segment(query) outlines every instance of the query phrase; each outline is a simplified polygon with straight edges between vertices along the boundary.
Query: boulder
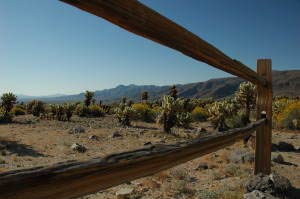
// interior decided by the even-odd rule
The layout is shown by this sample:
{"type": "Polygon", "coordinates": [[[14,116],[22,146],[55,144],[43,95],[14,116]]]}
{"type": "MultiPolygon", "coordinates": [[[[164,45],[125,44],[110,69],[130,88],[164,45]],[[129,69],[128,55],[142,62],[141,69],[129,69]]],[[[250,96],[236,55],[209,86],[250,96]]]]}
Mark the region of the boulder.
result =
{"type": "Polygon", "coordinates": [[[91,140],[98,140],[98,137],[95,135],[90,135],[89,138],[91,140]]]}
{"type": "Polygon", "coordinates": [[[267,193],[264,193],[260,191],[256,190],[253,191],[249,193],[244,194],[244,199],[280,199],[278,198],[277,198],[267,193]]]}
{"type": "Polygon", "coordinates": [[[119,199],[125,199],[130,198],[130,196],[134,193],[134,189],[132,188],[122,188],[116,192],[116,198],[119,199]]]}
{"type": "Polygon", "coordinates": [[[115,131],[111,136],[111,138],[113,138],[122,137],[121,133],[119,131],[115,131]]]}
{"type": "Polygon", "coordinates": [[[81,126],[74,126],[76,127],[72,127],[69,131],[71,133],[77,134],[81,133],[85,133],[85,128],[84,128],[81,126]]]}
{"type": "Polygon", "coordinates": [[[246,190],[247,192],[251,192],[255,190],[258,190],[265,193],[272,193],[274,189],[273,183],[272,182],[269,177],[269,176],[264,175],[260,173],[261,174],[258,174],[249,179],[246,183],[246,190]]]}
{"type": "Polygon", "coordinates": [[[197,170],[205,170],[209,168],[207,163],[203,162],[201,162],[196,169],[197,170]]]}
{"type": "Polygon", "coordinates": [[[74,152],[75,151],[82,153],[86,151],[86,147],[84,147],[84,146],[77,143],[73,143],[71,146],[71,148],[74,152]]]}
{"type": "Polygon", "coordinates": [[[276,195],[287,195],[288,192],[291,191],[292,187],[290,181],[286,178],[276,173],[271,173],[269,176],[271,181],[273,182],[274,186],[274,191],[276,195]]]}
{"type": "Polygon", "coordinates": [[[270,194],[274,196],[278,196],[282,197],[283,196],[287,196],[288,194],[292,189],[291,183],[290,183],[288,179],[275,173],[271,173],[270,175],[264,175],[260,173],[253,177],[249,179],[247,183],[246,184],[246,191],[248,192],[259,191],[265,193],[270,194]]]}
{"type": "Polygon", "coordinates": [[[275,162],[279,164],[283,164],[285,162],[283,156],[280,154],[275,154],[273,155],[272,153],[272,161],[275,162]]]}

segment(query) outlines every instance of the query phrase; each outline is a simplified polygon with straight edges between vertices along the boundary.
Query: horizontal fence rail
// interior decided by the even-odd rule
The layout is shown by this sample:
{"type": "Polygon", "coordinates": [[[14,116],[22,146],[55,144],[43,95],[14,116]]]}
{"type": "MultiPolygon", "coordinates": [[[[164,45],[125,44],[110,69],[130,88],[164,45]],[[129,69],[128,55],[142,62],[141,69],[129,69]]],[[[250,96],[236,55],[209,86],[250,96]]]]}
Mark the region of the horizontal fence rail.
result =
{"type": "Polygon", "coordinates": [[[74,161],[56,164],[52,166],[40,167],[29,169],[18,170],[0,173],[0,199],[7,199],[69,199],[78,197],[89,194],[114,186],[139,178],[154,174],[160,171],[164,170],[225,147],[232,144],[236,141],[241,139],[247,137],[257,129],[265,124],[266,119],[264,118],[251,123],[245,127],[217,133],[216,135],[212,136],[170,145],[155,145],[132,151],[109,155],[104,158],[98,158],[83,162],[74,161]]]}
{"type": "Polygon", "coordinates": [[[255,84],[266,85],[267,83],[266,79],[255,72],[240,62],[231,58],[212,45],[200,38],[196,35],[150,8],[135,0],[61,0],[61,1],[69,4],[107,20],[131,32],[169,47],[195,59],[203,62],[222,70],[245,79],[255,84]]]}

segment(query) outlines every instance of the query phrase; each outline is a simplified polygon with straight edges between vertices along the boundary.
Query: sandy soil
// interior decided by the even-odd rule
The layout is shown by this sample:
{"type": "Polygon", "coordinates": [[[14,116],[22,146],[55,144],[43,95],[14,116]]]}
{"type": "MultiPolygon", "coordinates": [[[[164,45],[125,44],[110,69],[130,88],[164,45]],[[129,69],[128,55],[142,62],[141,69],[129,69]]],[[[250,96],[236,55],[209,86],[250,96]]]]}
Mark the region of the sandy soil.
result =
{"type": "MultiPolygon", "coordinates": [[[[141,122],[133,122],[133,126],[128,128],[119,127],[113,116],[107,116],[103,118],[82,118],[74,117],[71,122],[65,122],[41,120],[28,115],[16,117],[13,124],[0,124],[0,171],[4,171],[23,168],[28,168],[36,166],[47,165],[68,160],[87,160],[96,157],[102,157],[108,154],[140,148],[147,142],[156,143],[171,143],[191,138],[174,136],[163,133],[159,127],[155,124],[149,124],[141,122]],[[70,146],[74,143],[79,143],[87,148],[86,153],[79,153],[72,150],[70,146]],[[70,133],[70,129],[79,125],[85,129],[85,133],[70,133]],[[118,132],[123,136],[114,138],[111,136],[114,132],[118,132]],[[97,140],[92,140],[88,138],[92,135],[97,136],[97,140]]],[[[158,198],[225,198],[242,198],[244,191],[243,185],[247,178],[253,174],[253,161],[239,162],[233,161],[233,154],[237,151],[243,150],[249,152],[253,152],[250,147],[245,148],[241,141],[231,146],[178,166],[149,177],[140,179],[103,191],[83,197],[82,199],[116,198],[115,193],[122,188],[127,187],[134,188],[135,193],[131,198],[141,198],[145,199],[158,198]],[[207,164],[208,168],[198,167],[202,164],[207,164]]],[[[287,177],[295,188],[292,198],[300,198],[300,151],[288,152],[284,152],[276,151],[272,155],[281,154],[284,158],[285,162],[280,164],[272,162],[272,171],[275,171],[282,175],[287,177]]],[[[298,149],[300,145],[300,132],[273,130],[273,144],[282,141],[293,144],[298,149]]],[[[202,126],[211,131],[208,123],[192,125],[196,128],[202,126]]]]}

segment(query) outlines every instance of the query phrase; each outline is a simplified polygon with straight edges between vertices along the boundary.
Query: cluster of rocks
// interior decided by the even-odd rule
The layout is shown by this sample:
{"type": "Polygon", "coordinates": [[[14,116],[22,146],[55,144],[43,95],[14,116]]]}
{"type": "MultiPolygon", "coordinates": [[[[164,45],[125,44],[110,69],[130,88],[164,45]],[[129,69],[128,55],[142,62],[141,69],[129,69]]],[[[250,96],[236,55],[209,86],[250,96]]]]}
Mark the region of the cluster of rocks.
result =
{"type": "Polygon", "coordinates": [[[230,162],[235,163],[253,163],[255,159],[255,157],[254,152],[249,150],[250,149],[238,149],[240,150],[235,150],[230,153],[229,157],[228,157],[230,162]]]}
{"type": "Polygon", "coordinates": [[[77,134],[84,133],[86,132],[84,127],[80,126],[74,126],[76,127],[72,127],[69,131],[69,133],[77,134]]]}
{"type": "Polygon", "coordinates": [[[249,179],[245,186],[247,192],[249,192],[244,195],[244,199],[275,199],[286,198],[291,190],[292,188],[290,181],[286,178],[280,175],[275,173],[271,173],[270,175],[266,175],[260,174],[256,175],[249,179]]]}
{"type": "Polygon", "coordinates": [[[83,153],[87,150],[85,146],[84,148],[84,146],[77,143],[73,143],[71,146],[71,149],[74,151],[78,152],[83,153]]]}

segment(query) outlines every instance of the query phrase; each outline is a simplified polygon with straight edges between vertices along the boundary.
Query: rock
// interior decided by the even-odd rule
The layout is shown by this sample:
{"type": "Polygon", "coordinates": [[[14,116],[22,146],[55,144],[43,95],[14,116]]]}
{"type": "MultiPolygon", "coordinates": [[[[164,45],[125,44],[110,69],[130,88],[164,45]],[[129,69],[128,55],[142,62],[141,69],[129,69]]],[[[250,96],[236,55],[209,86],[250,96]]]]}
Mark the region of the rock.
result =
{"type": "Polygon", "coordinates": [[[85,133],[85,129],[81,126],[76,126],[72,128],[68,131],[71,133],[79,134],[80,133],[85,133]]]}
{"type": "Polygon", "coordinates": [[[288,152],[295,151],[295,147],[291,144],[284,142],[283,143],[282,141],[278,143],[277,148],[279,151],[288,152]]]}
{"type": "Polygon", "coordinates": [[[88,137],[90,138],[88,139],[93,140],[98,140],[98,137],[96,135],[92,135],[88,137]]]}
{"type": "Polygon", "coordinates": [[[265,193],[272,193],[274,189],[273,183],[272,182],[269,177],[269,176],[264,175],[260,173],[261,174],[258,174],[249,179],[246,183],[246,188],[247,192],[251,192],[255,190],[257,190],[261,191],[265,193]]]}
{"type": "Polygon", "coordinates": [[[264,193],[260,191],[256,190],[253,191],[249,193],[244,194],[244,199],[279,199],[267,193],[264,193]]]}
{"type": "Polygon", "coordinates": [[[208,131],[205,129],[205,128],[201,127],[197,129],[197,133],[203,133],[208,131]]]}
{"type": "Polygon", "coordinates": [[[122,136],[120,133],[121,132],[116,131],[111,135],[111,138],[123,137],[122,136]]]}
{"type": "Polygon", "coordinates": [[[84,146],[77,143],[73,143],[71,147],[72,150],[75,151],[82,153],[86,151],[86,148],[84,146]]]}
{"type": "Polygon", "coordinates": [[[288,179],[275,173],[273,173],[269,175],[264,175],[260,173],[260,174],[257,175],[250,178],[246,184],[246,188],[247,192],[252,192],[256,190],[261,192],[270,194],[274,196],[278,196],[282,197],[283,196],[287,196],[289,192],[292,188],[291,184],[288,179]]]}
{"type": "Polygon", "coordinates": [[[205,170],[209,168],[207,163],[203,162],[201,162],[196,169],[197,170],[205,170]]]}
{"type": "Polygon", "coordinates": [[[144,146],[148,146],[153,144],[150,142],[146,142],[145,141],[144,146]]]}
{"type": "Polygon", "coordinates": [[[283,156],[280,154],[276,154],[272,155],[272,161],[277,163],[281,164],[285,162],[283,156]]]}
{"type": "Polygon", "coordinates": [[[292,188],[290,181],[286,178],[277,174],[278,173],[271,173],[269,176],[271,181],[273,182],[274,186],[274,191],[276,195],[287,195],[287,194],[292,188]]]}
{"type": "Polygon", "coordinates": [[[134,193],[134,189],[132,188],[122,188],[116,192],[116,198],[119,199],[126,199],[128,198],[134,193]]]}
{"type": "Polygon", "coordinates": [[[255,159],[254,153],[248,150],[243,149],[237,150],[236,150],[230,153],[229,158],[230,162],[235,163],[253,163],[255,159]]]}

